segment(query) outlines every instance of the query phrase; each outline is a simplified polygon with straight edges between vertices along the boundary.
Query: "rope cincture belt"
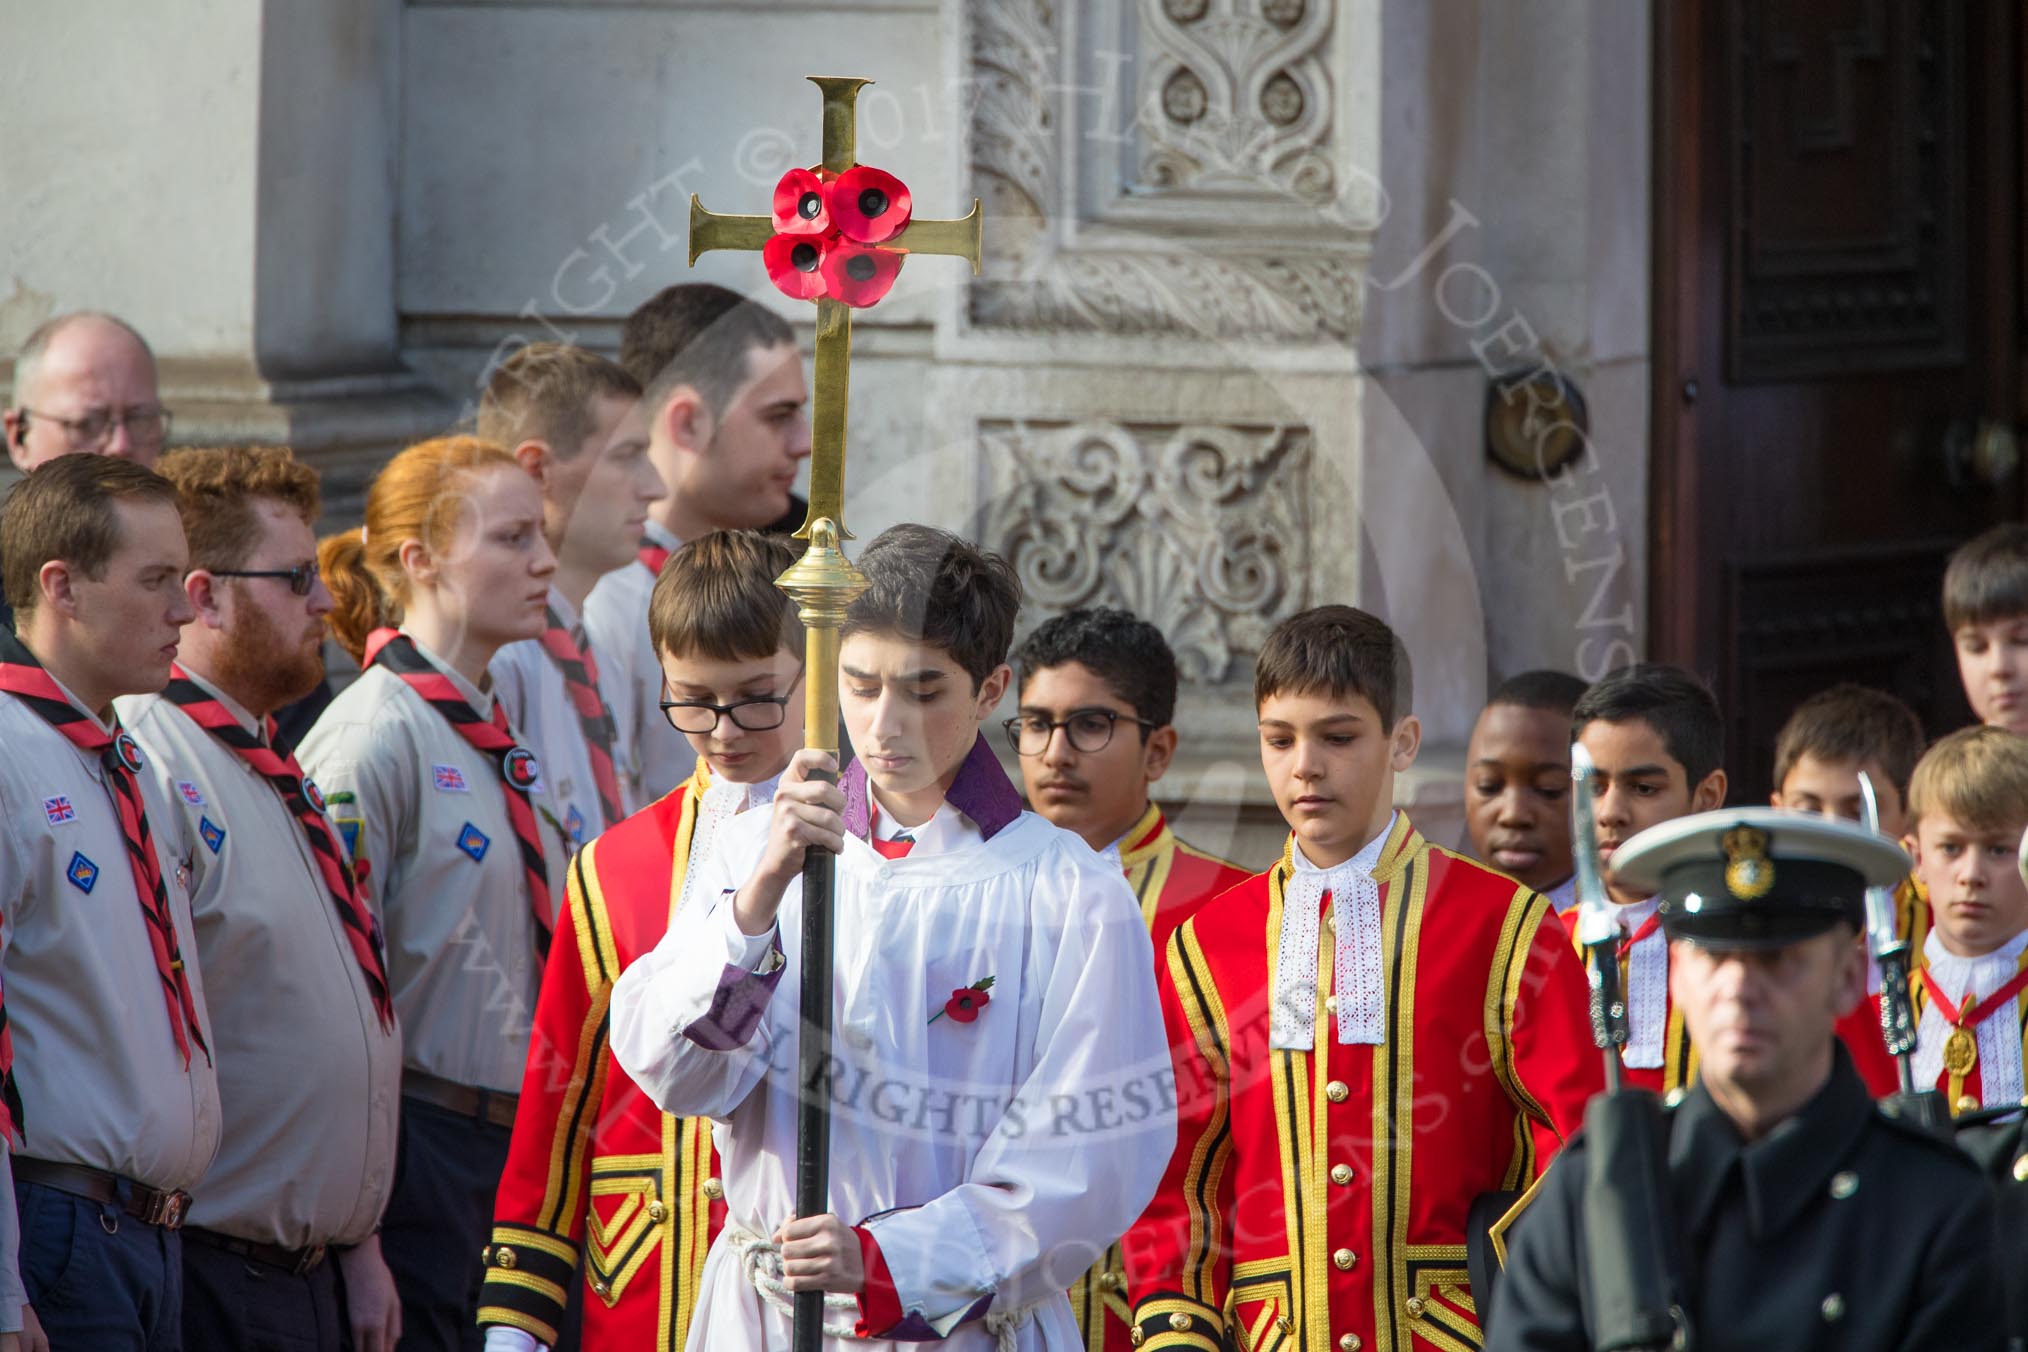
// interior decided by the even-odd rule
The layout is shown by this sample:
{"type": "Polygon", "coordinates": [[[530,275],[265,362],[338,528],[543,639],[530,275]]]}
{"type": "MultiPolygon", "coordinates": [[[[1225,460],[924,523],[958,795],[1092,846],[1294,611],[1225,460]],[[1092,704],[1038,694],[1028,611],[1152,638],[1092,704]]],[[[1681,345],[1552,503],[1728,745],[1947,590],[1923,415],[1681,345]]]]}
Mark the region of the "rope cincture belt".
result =
{"type": "MultiPolygon", "coordinates": [[[[722,1231],[722,1241],[736,1247],[744,1273],[764,1301],[778,1312],[793,1320],[794,1294],[785,1286],[779,1246],[731,1222],[722,1231]]],[[[858,1341],[858,1299],[853,1294],[825,1293],[825,1336],[858,1341]],[[845,1323],[834,1322],[833,1314],[845,1315],[845,1323]]],[[[990,1311],[982,1318],[985,1329],[996,1337],[997,1352],[1016,1352],[1018,1330],[1029,1321],[1036,1306],[1028,1305],[1006,1312],[990,1311]]]]}

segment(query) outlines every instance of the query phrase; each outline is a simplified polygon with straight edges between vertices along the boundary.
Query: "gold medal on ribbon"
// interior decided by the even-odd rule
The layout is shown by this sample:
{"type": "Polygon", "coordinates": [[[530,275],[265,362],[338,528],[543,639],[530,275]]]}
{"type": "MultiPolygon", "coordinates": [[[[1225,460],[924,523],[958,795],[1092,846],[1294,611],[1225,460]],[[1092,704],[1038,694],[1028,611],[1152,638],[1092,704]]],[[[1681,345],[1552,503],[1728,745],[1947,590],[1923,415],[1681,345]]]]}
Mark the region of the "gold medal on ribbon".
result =
{"type": "Polygon", "coordinates": [[[1976,1037],[1970,1029],[1961,1026],[1953,1028],[1945,1041],[1943,1049],[1943,1064],[1946,1071],[1954,1077],[1963,1078],[1976,1066],[1978,1057],[1976,1037]]]}

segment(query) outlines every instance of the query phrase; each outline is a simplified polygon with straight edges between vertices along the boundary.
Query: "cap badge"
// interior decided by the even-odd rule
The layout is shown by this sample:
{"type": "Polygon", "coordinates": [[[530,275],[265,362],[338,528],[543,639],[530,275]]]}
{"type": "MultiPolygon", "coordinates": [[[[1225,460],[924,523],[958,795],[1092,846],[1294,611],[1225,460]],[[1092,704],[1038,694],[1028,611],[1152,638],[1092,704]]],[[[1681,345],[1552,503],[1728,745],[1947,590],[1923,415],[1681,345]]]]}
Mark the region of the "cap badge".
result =
{"type": "Polygon", "coordinates": [[[1720,839],[1727,861],[1724,876],[1727,889],[1734,898],[1743,901],[1755,901],[1767,896],[1775,883],[1775,869],[1768,857],[1769,836],[1767,832],[1743,824],[1728,830],[1720,839]]]}

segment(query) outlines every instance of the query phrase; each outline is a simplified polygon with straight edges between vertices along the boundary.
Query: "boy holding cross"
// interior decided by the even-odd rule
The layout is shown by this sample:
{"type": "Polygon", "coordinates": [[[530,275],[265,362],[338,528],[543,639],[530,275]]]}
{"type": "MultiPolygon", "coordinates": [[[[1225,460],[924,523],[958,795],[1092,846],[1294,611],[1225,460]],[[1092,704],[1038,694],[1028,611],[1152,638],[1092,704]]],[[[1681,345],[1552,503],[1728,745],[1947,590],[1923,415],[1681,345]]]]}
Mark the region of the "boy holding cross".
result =
{"type": "Polygon", "coordinates": [[[613,990],[612,1049],[627,1073],[667,1111],[715,1119],[728,1219],[706,1262],[691,1341],[695,1348],[787,1347],[794,1290],[828,1291],[826,1334],[971,1349],[1063,1349],[1082,1345],[1064,1291],[1136,1217],[1153,1192],[1173,1141],[1174,1091],[1146,927],[1123,878],[1073,835],[1027,812],[978,730],[1003,695],[1019,588],[1007,563],[939,530],[899,525],[875,540],[859,561],[871,586],[849,609],[840,651],[842,713],[858,756],[836,787],[815,776],[833,761],[809,750],[793,759],[771,810],[728,823],[702,893],[711,904],[627,970],[613,990]],[[837,851],[835,1053],[817,1083],[796,1082],[802,857],[810,846],[837,851]],[[833,1115],[829,1212],[792,1218],[797,1111],[804,1091],[828,1094],[833,1115]]]}

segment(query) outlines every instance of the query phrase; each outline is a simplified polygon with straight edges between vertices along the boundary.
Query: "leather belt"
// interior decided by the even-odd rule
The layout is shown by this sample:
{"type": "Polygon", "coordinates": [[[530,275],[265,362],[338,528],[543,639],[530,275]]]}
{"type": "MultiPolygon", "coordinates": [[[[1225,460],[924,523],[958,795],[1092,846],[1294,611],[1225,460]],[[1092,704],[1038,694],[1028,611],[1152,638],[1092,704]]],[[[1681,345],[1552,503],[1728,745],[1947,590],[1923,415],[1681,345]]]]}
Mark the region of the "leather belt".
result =
{"type": "Polygon", "coordinates": [[[145,1223],[170,1230],[180,1229],[191,1205],[191,1196],[182,1190],[162,1191],[109,1172],[86,1166],[50,1162],[16,1155],[11,1159],[14,1179],[66,1192],[100,1204],[118,1204],[129,1215],[145,1223]]]}
{"type": "Polygon", "coordinates": [[[296,1276],[308,1275],[323,1263],[327,1255],[327,1247],[321,1244],[299,1249],[245,1240],[200,1227],[186,1227],[182,1233],[186,1242],[194,1242],[277,1268],[296,1276]]]}
{"type": "Polygon", "coordinates": [[[496,1126],[512,1128],[518,1105],[518,1094],[476,1088],[456,1083],[415,1069],[404,1068],[401,1091],[404,1095],[452,1113],[496,1126]]]}

